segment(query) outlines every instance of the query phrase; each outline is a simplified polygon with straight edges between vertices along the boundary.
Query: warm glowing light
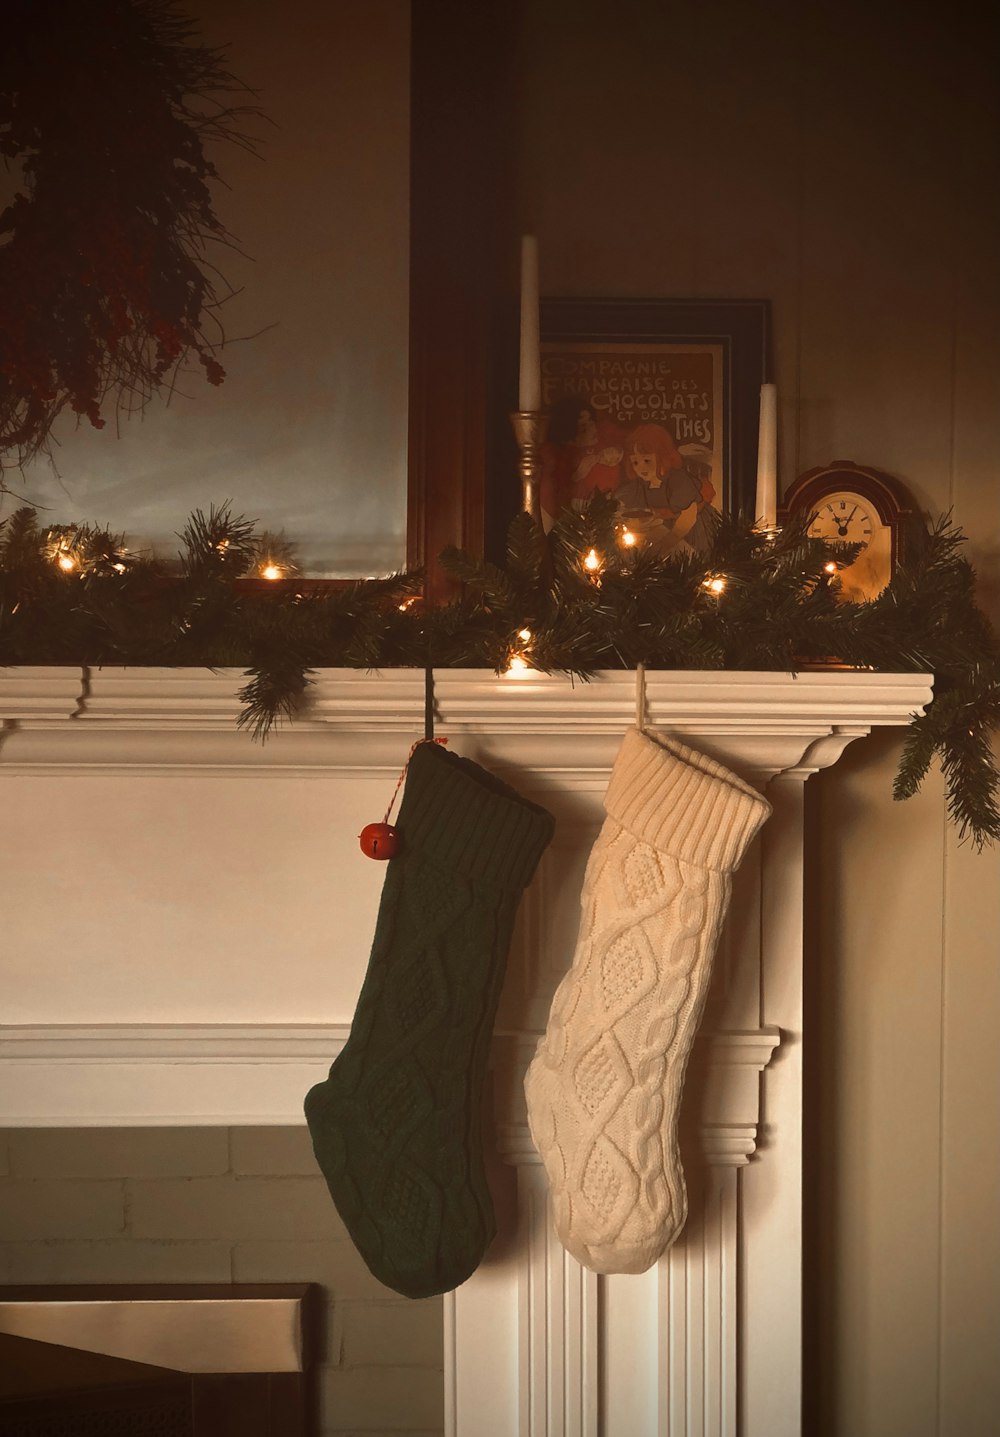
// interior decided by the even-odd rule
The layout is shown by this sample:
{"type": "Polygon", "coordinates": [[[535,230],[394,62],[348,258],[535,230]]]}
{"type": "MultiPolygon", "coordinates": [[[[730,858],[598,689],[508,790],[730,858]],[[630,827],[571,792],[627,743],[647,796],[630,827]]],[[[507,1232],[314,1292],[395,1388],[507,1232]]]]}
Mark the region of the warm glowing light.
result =
{"type": "Polygon", "coordinates": [[[824,572],[831,575],[835,574],[838,570],[838,564],[834,561],[829,561],[824,566],[824,572]]]}
{"type": "Polygon", "coordinates": [[[56,561],[59,568],[65,572],[70,572],[76,569],[77,563],[75,559],[69,554],[65,552],[61,552],[58,556],[56,561]]]}
{"type": "Polygon", "coordinates": [[[529,669],[529,665],[523,655],[515,654],[510,658],[506,672],[513,674],[519,674],[529,669]]]}
{"type": "Polygon", "coordinates": [[[634,547],[637,542],[637,536],[632,530],[624,529],[621,536],[622,542],[625,547],[634,547]]]}
{"type": "Polygon", "coordinates": [[[518,638],[523,642],[531,642],[532,634],[529,628],[523,628],[518,631],[518,638]]]}
{"type": "Polygon", "coordinates": [[[726,580],[720,576],[714,576],[703,581],[703,587],[711,593],[715,595],[720,595],[726,590],[726,580]]]}
{"type": "Polygon", "coordinates": [[[406,612],[416,601],[416,596],[411,595],[398,604],[398,612],[406,612]]]}
{"type": "Polygon", "coordinates": [[[216,550],[221,553],[225,553],[229,549],[230,542],[228,538],[222,538],[215,546],[216,550]]]}
{"type": "Polygon", "coordinates": [[[278,580],[284,577],[284,570],[277,564],[270,560],[262,566],[260,570],[260,575],[263,579],[271,581],[278,580]]]}
{"type": "Polygon", "coordinates": [[[112,567],[115,572],[119,574],[125,574],[127,565],[120,561],[113,564],[112,567]]]}
{"type": "Polygon", "coordinates": [[[584,569],[591,573],[598,571],[601,566],[601,560],[596,550],[592,547],[582,561],[584,569]]]}

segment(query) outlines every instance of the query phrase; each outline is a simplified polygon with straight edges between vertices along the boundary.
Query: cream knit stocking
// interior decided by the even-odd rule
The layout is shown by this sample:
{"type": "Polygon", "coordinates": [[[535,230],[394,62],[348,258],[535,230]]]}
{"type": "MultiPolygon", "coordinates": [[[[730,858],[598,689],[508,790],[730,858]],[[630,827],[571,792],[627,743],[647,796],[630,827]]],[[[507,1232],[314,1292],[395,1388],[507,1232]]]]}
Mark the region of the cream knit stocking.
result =
{"type": "Polygon", "coordinates": [[[583,888],[581,924],[574,963],[555,993],[546,1033],[528,1072],[525,1083],[531,1134],[546,1167],[553,1197],[556,1228],[565,1248],[587,1267],[602,1273],[644,1272],[679,1235],[687,1214],[686,1190],[677,1150],[677,1117],[686,1065],[705,1001],[719,932],[729,903],[731,876],[771,808],[761,794],[719,763],[675,741],[631,729],[619,752],[605,799],[607,817],[589,860],[583,888]]]}

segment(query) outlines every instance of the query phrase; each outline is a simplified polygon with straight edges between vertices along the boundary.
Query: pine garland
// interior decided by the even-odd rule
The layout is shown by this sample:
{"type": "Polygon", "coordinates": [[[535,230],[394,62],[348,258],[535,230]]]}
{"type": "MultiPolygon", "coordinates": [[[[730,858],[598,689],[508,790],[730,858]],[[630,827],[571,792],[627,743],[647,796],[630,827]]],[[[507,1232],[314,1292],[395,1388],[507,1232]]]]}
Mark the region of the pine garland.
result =
{"type": "Polygon", "coordinates": [[[512,523],[504,568],[451,548],[441,562],[465,588],[457,601],[434,607],[421,600],[422,574],[408,573],[336,587],[254,581],[254,575],[290,572],[287,545],[223,507],[193,514],[182,534],[183,550],[175,570],[131,552],[108,530],[82,525],[39,528],[34,511],[19,509],[0,529],[0,664],[239,666],[248,670],[240,723],[260,738],[305,702],[311,668],[486,667],[502,673],[514,661],[583,678],[603,668],[790,671],[825,661],[884,671],[934,672],[935,694],[925,714],[910,723],[893,792],[899,800],[915,794],[936,755],[946,779],[950,817],[977,847],[1000,837],[1000,782],[990,738],[1000,723],[1000,644],[975,601],[975,575],[961,551],[965,538],[946,516],[927,529],[916,521],[905,548],[906,560],[882,594],[867,604],[844,602],[831,567],[854,558],[856,548],[808,537],[804,522],[792,522],[774,537],[763,536],[742,516],[720,516],[709,552],[662,557],[643,547],[624,549],[614,502],[596,493],[582,512],[567,511],[548,536],[525,514],[512,523]]]}

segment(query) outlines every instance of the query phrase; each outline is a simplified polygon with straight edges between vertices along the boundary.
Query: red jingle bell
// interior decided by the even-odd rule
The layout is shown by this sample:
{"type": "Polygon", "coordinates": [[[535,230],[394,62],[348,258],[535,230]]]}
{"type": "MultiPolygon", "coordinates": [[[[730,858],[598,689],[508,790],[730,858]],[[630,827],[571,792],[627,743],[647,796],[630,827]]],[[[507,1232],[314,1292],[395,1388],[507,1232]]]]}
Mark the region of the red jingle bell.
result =
{"type": "Polygon", "coordinates": [[[401,836],[398,829],[392,825],[384,822],[367,824],[359,836],[360,847],[363,853],[370,858],[383,861],[391,859],[399,850],[401,836]]]}

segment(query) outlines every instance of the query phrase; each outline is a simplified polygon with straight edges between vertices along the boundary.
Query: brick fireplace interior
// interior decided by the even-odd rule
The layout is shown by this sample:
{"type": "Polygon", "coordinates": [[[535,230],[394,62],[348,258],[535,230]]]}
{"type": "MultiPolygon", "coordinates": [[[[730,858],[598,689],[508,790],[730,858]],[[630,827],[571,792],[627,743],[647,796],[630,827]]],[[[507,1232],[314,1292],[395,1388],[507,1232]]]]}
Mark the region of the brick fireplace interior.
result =
{"type": "MultiPolygon", "coordinates": [[[[416,1303],[396,1297],[372,1278],[346,1235],[313,1161],[305,1128],[20,1129],[3,1134],[0,1186],[0,1280],[7,1284],[319,1284],[314,1378],[320,1411],[331,1415],[302,1432],[403,1431],[422,1437],[440,1433],[443,1425],[442,1327],[440,1298],[416,1303]]],[[[55,1350],[53,1379],[75,1393],[74,1411],[81,1422],[89,1405],[88,1383],[102,1377],[128,1387],[128,1373],[84,1370],[78,1357],[55,1350]]],[[[156,1395],[165,1414],[185,1411],[168,1373],[156,1395]]],[[[24,1355],[7,1352],[2,1366],[24,1372],[24,1355]]],[[[195,1427],[150,1427],[151,1434],[196,1432],[195,1427]]],[[[84,1429],[52,1426],[52,1435],[84,1429]]],[[[296,1429],[273,1427],[274,1437],[296,1429]]],[[[204,1429],[223,1437],[224,1427],[204,1429]]]]}

